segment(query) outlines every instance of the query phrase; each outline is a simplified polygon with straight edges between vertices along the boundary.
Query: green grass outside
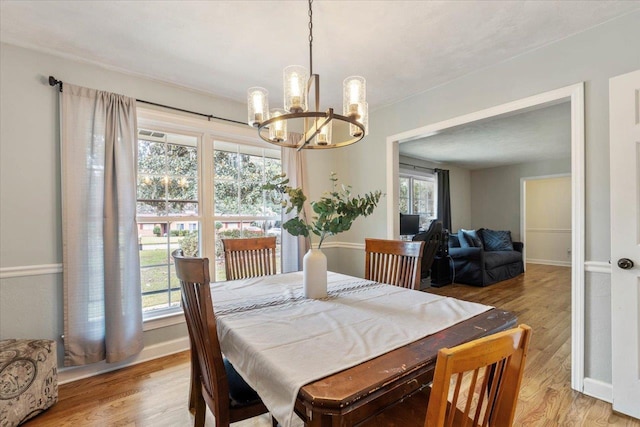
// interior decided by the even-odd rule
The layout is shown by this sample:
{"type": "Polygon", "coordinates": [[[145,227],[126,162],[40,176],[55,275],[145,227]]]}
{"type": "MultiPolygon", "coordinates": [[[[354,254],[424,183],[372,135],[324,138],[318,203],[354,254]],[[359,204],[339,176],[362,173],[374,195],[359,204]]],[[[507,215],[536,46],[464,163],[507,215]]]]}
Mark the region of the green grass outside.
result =
{"type": "MultiPolygon", "coordinates": [[[[139,238],[139,242],[143,244],[166,244],[167,242],[167,237],[146,236],[142,236],[139,238]]],[[[185,236],[170,236],[169,239],[170,243],[178,243],[179,239],[180,239],[185,236]]]]}
{"type": "MultiPolygon", "coordinates": [[[[168,258],[166,249],[152,249],[140,251],[141,275],[141,287],[143,292],[147,291],[162,290],[167,288],[168,278],[169,273],[167,267],[168,258]]],[[[143,308],[149,308],[157,306],[165,306],[169,303],[168,298],[168,292],[161,293],[142,296],[143,308]]],[[[222,281],[226,280],[224,261],[218,258],[215,262],[215,281],[222,281]]],[[[171,287],[179,287],[179,281],[175,275],[175,271],[172,264],[171,269],[171,287]]],[[[180,301],[180,291],[172,291],[171,305],[173,306],[180,301]]],[[[280,255],[278,251],[276,263],[280,266],[280,255]]]]}

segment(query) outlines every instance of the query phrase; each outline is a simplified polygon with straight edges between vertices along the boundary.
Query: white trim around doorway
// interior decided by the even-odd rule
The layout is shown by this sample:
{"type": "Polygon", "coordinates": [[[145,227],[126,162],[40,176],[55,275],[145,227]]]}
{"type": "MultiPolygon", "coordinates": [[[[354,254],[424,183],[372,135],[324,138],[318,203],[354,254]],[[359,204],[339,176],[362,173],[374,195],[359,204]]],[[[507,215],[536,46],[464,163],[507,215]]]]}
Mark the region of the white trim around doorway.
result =
{"type": "Polygon", "coordinates": [[[571,387],[582,393],[584,389],[584,338],[585,324],[584,313],[585,309],[584,296],[585,268],[585,157],[584,82],[572,85],[493,107],[403,132],[386,137],[386,162],[387,238],[395,239],[399,236],[398,207],[399,143],[429,136],[446,129],[493,117],[513,114],[544,106],[554,105],[562,102],[571,101],[571,166],[572,188],[572,304],[571,329],[572,333],[571,344],[571,387]]]}

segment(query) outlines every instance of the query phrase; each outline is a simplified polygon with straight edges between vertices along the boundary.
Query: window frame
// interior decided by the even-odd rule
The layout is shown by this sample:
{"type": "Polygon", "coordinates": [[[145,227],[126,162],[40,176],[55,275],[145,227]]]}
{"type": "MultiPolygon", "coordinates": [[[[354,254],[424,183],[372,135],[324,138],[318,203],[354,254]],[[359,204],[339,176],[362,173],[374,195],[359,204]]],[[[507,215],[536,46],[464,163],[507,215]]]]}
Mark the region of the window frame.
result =
{"type": "MultiPolygon", "coordinates": [[[[437,218],[438,205],[437,207],[438,199],[438,195],[437,176],[435,172],[431,173],[417,171],[401,170],[399,172],[399,178],[409,179],[408,192],[408,212],[402,212],[400,209],[400,188],[398,188],[398,208],[401,213],[422,215],[423,213],[419,212],[415,212],[413,207],[414,203],[414,180],[427,181],[432,181],[434,189],[433,194],[433,202],[434,206],[433,213],[431,217],[425,214],[428,222],[430,222],[437,218]]],[[[400,186],[400,179],[399,179],[398,183],[400,186]]]]}
{"type": "MultiPolygon", "coordinates": [[[[198,215],[190,216],[168,216],[164,217],[150,216],[136,216],[136,220],[142,222],[151,222],[194,221],[199,223],[199,239],[200,255],[215,260],[215,224],[216,218],[214,200],[214,144],[215,140],[273,150],[273,146],[263,141],[256,135],[255,130],[244,126],[203,120],[199,118],[137,106],[138,129],[148,129],[169,133],[182,134],[197,137],[198,141],[197,147],[199,160],[198,165],[198,215]]],[[[144,331],[184,322],[183,309],[179,306],[152,310],[143,313],[144,331]]],[[[215,279],[215,262],[210,262],[210,276],[215,279]]],[[[243,216],[231,217],[240,220],[243,216]]]]}

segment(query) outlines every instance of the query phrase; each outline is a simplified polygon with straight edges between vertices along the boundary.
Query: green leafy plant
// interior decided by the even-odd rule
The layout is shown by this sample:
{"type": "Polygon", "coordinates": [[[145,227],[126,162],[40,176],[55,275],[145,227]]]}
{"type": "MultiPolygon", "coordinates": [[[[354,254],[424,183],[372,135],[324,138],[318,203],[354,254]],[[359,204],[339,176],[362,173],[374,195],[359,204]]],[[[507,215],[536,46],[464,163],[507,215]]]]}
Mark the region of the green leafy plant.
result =
{"type": "Polygon", "coordinates": [[[289,180],[284,173],[273,177],[268,184],[263,185],[263,189],[271,191],[275,201],[279,201],[288,214],[295,210],[296,216],[283,223],[282,227],[293,236],[302,236],[309,238],[311,232],[320,237],[318,249],[327,237],[349,230],[356,219],[361,216],[367,216],[373,213],[382,195],[381,191],[368,192],[363,196],[351,194],[351,186],[339,185],[337,175],[332,172],[329,177],[332,184],[332,190],[324,193],[319,200],[309,202],[314,214],[310,221],[306,217],[303,207],[307,198],[301,189],[289,186],[289,180]]]}

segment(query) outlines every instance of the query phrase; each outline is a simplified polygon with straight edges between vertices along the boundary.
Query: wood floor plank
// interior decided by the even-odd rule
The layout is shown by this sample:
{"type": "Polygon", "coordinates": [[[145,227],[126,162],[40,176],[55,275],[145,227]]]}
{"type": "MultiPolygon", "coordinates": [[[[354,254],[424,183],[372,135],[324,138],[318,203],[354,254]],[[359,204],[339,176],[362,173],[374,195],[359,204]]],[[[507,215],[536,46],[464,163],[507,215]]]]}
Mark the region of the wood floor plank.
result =
{"type": "MultiPolygon", "coordinates": [[[[533,335],[514,425],[519,426],[615,426],[640,427],[640,421],[613,412],[610,404],[575,392],[570,388],[571,316],[571,272],[570,268],[530,264],[525,275],[484,288],[456,284],[425,290],[431,293],[449,296],[490,305],[514,312],[518,315],[518,321],[533,327],[533,335]]],[[[30,427],[191,427],[194,419],[186,407],[189,382],[189,353],[184,352],[113,372],[63,385],[59,388],[59,403],[24,426],[30,427]]],[[[377,427],[422,427],[414,418],[421,418],[426,411],[426,403],[423,397],[417,396],[410,401],[406,420],[391,420],[381,417],[377,427]]],[[[234,424],[234,427],[271,427],[270,416],[266,415],[234,424]]],[[[213,416],[208,412],[206,426],[214,426],[213,416]]]]}

